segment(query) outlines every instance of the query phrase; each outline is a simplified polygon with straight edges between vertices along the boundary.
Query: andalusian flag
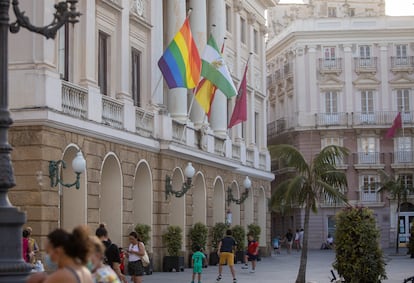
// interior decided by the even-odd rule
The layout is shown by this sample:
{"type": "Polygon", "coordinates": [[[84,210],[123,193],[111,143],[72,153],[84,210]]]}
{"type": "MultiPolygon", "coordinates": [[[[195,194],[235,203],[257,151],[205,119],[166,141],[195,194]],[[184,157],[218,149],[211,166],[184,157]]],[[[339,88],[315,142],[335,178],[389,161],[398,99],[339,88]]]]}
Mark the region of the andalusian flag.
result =
{"type": "Polygon", "coordinates": [[[158,65],[166,81],[169,88],[177,88],[179,87],[191,89],[196,87],[199,81],[200,77],[201,62],[198,50],[192,36],[188,16],[179,31],[173,39],[158,62],[158,65]]]}
{"type": "Polygon", "coordinates": [[[233,83],[233,81],[219,49],[212,35],[210,35],[202,56],[202,65],[201,74],[203,78],[197,87],[195,97],[197,101],[207,114],[210,112],[210,107],[212,100],[214,97],[215,89],[217,88],[223,92],[223,94],[230,98],[236,95],[237,91],[233,83]]]}

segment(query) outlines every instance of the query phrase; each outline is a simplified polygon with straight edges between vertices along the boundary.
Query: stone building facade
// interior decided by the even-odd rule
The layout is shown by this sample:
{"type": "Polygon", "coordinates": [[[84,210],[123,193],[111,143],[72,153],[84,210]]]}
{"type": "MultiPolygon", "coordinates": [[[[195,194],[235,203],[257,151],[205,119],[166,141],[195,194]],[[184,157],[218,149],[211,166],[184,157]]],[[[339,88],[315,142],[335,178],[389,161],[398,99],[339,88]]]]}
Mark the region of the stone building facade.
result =
{"type": "MultiPolygon", "coordinates": [[[[111,240],[121,246],[128,245],[127,236],[137,223],[151,225],[151,242],[146,246],[154,256],[155,269],[159,269],[166,251],[161,237],[169,225],[177,225],[183,228],[183,254],[189,253],[188,231],[195,222],[202,222],[210,228],[216,223],[224,222],[227,210],[232,211],[232,224],[245,226],[254,223],[261,226],[261,248],[266,249],[270,240],[270,215],[267,208],[267,200],[270,195],[270,183],[274,176],[270,171],[270,158],[267,148],[266,118],[265,27],[264,11],[275,3],[271,1],[98,0],[94,1],[79,1],[78,8],[82,14],[79,23],[62,28],[55,40],[47,40],[38,35],[23,31],[9,38],[10,108],[14,122],[9,132],[16,185],[9,193],[11,203],[27,213],[27,224],[33,228],[33,233],[43,250],[47,234],[54,228],[61,227],[69,230],[80,224],[87,224],[93,232],[100,222],[107,223],[111,240]],[[226,36],[224,56],[236,85],[240,82],[249,53],[253,52],[250,62],[248,76],[248,120],[227,131],[227,126],[235,101],[226,99],[222,93],[217,92],[209,122],[196,102],[192,101],[193,93],[184,89],[167,90],[156,63],[182,23],[190,6],[192,10],[190,21],[194,37],[201,54],[211,31],[220,45],[226,36]],[[86,172],[80,175],[80,188],[51,187],[47,166],[51,160],[65,160],[67,167],[60,170],[63,183],[72,183],[75,177],[70,164],[79,150],[86,159],[86,172]],[[195,169],[191,188],[182,198],[166,194],[166,178],[171,177],[173,190],[180,190],[185,180],[184,171],[189,161],[195,169]],[[248,197],[241,205],[227,201],[228,191],[237,199],[244,192],[243,181],[248,176],[252,182],[248,197]]],[[[49,22],[54,1],[24,2],[25,13],[36,23],[49,22]]]]}
{"type": "MultiPolygon", "coordinates": [[[[413,100],[414,77],[413,17],[385,17],[384,1],[308,1],[306,5],[279,4],[269,11],[269,33],[267,53],[268,89],[269,106],[268,144],[289,143],[299,148],[309,159],[324,147],[333,144],[347,147],[351,154],[337,166],[347,173],[348,187],[345,192],[350,204],[373,209],[381,234],[381,243],[383,247],[395,246],[397,228],[400,224],[400,245],[405,245],[414,215],[414,202],[413,195],[403,204],[402,213],[398,221],[396,214],[396,201],[392,200],[387,193],[378,191],[380,179],[379,169],[402,178],[406,186],[412,186],[414,165],[413,144],[414,107],[413,100]],[[385,134],[400,111],[403,125],[393,138],[385,138],[385,134]]],[[[309,234],[310,246],[318,249],[329,233],[333,233],[335,229],[335,213],[342,208],[321,199],[318,214],[312,215],[309,234]]],[[[288,228],[301,228],[303,215],[299,208],[293,215],[274,214],[272,218],[272,233],[281,233],[288,228]]],[[[272,169],[276,176],[275,182],[283,179],[283,173],[275,162],[272,169]]]]}

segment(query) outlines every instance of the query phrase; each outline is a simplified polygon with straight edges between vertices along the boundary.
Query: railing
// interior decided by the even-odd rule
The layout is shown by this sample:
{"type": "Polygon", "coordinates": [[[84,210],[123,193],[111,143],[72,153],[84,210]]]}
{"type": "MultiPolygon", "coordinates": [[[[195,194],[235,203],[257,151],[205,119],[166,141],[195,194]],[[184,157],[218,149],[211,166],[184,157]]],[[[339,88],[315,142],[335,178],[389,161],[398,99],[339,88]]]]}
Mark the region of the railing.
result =
{"type": "Polygon", "coordinates": [[[266,168],[266,154],[264,153],[259,153],[259,169],[265,170],[266,168]]]}
{"type": "Polygon", "coordinates": [[[232,158],[238,160],[240,160],[241,154],[241,148],[239,144],[237,144],[233,143],[232,146],[232,158]]]}
{"type": "Polygon", "coordinates": [[[356,73],[367,72],[377,72],[377,58],[375,57],[371,57],[373,58],[356,58],[354,59],[355,67],[355,71],[356,73]]]}
{"type": "Polygon", "coordinates": [[[136,128],[136,132],[142,136],[149,137],[153,136],[154,128],[154,114],[145,110],[141,108],[136,108],[135,114],[136,128]]]}
{"type": "Polygon", "coordinates": [[[394,151],[392,163],[397,164],[403,164],[410,163],[414,163],[414,152],[412,151],[396,151],[395,153],[394,151]]]}
{"type": "Polygon", "coordinates": [[[379,202],[381,201],[381,197],[380,193],[376,192],[366,192],[362,189],[359,191],[360,195],[360,201],[363,202],[379,202]]]}
{"type": "Polygon", "coordinates": [[[215,136],[214,137],[214,152],[219,155],[224,155],[224,153],[225,147],[224,149],[225,143],[225,139],[215,136]]]}
{"type": "Polygon", "coordinates": [[[177,142],[182,143],[184,143],[186,139],[185,134],[186,129],[186,125],[176,120],[172,120],[172,139],[177,142]]]}
{"type": "Polygon", "coordinates": [[[384,161],[384,156],[382,153],[376,152],[359,152],[354,154],[354,164],[368,164],[372,165],[377,164],[382,164],[384,161]]]}
{"type": "Polygon", "coordinates": [[[69,82],[62,80],[62,112],[78,118],[87,118],[87,89],[82,88],[69,82]]]}
{"type": "Polygon", "coordinates": [[[250,166],[253,166],[254,164],[254,151],[251,149],[246,149],[246,164],[250,166]]]}
{"type": "Polygon", "coordinates": [[[319,59],[319,71],[322,73],[338,73],[342,72],[342,59],[340,58],[334,58],[330,59],[319,59]]]}
{"type": "Polygon", "coordinates": [[[123,105],[122,103],[110,98],[106,96],[102,96],[102,122],[107,125],[117,128],[122,129],[123,127],[123,105]]]}
{"type": "Polygon", "coordinates": [[[348,114],[343,112],[339,113],[322,113],[316,114],[316,122],[317,126],[329,126],[333,125],[340,126],[346,126],[348,122],[348,114]]]}
{"type": "Polygon", "coordinates": [[[414,67],[414,57],[412,56],[407,56],[405,57],[391,57],[391,70],[394,71],[401,71],[412,70],[414,67]]]}

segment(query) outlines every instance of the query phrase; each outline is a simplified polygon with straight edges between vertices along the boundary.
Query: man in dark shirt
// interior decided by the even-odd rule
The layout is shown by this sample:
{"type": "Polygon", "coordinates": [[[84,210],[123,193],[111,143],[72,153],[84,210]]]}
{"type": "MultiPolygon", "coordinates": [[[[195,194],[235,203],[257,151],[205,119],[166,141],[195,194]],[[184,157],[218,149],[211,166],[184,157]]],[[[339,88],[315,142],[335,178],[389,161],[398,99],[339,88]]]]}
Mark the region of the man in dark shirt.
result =
{"type": "Polygon", "coordinates": [[[230,229],[226,231],[226,235],[220,242],[218,248],[218,254],[220,258],[219,263],[219,274],[217,278],[217,282],[219,282],[222,278],[222,266],[227,263],[231,272],[233,279],[233,283],[237,283],[237,280],[235,276],[234,261],[234,250],[236,246],[236,242],[232,236],[232,232],[230,229]]]}
{"type": "Polygon", "coordinates": [[[121,261],[118,247],[116,244],[112,243],[108,237],[108,233],[106,229],[104,224],[100,224],[99,228],[97,228],[95,235],[102,241],[105,247],[105,256],[104,263],[110,266],[115,272],[118,275],[119,279],[125,283],[127,283],[126,277],[122,273],[120,269],[120,265],[121,261]]]}

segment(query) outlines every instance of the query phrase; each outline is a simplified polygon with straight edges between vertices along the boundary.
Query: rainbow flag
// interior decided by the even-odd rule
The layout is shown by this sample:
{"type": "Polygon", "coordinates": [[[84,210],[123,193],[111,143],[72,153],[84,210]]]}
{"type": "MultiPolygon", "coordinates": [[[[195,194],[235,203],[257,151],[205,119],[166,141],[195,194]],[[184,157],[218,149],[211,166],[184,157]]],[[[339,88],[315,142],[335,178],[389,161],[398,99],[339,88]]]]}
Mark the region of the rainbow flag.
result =
{"type": "Polygon", "coordinates": [[[158,65],[166,81],[169,88],[176,88],[180,87],[190,89],[195,88],[200,80],[201,64],[200,56],[196,45],[193,39],[191,31],[188,16],[184,23],[167,48],[162,56],[158,61],[158,65]]]}

